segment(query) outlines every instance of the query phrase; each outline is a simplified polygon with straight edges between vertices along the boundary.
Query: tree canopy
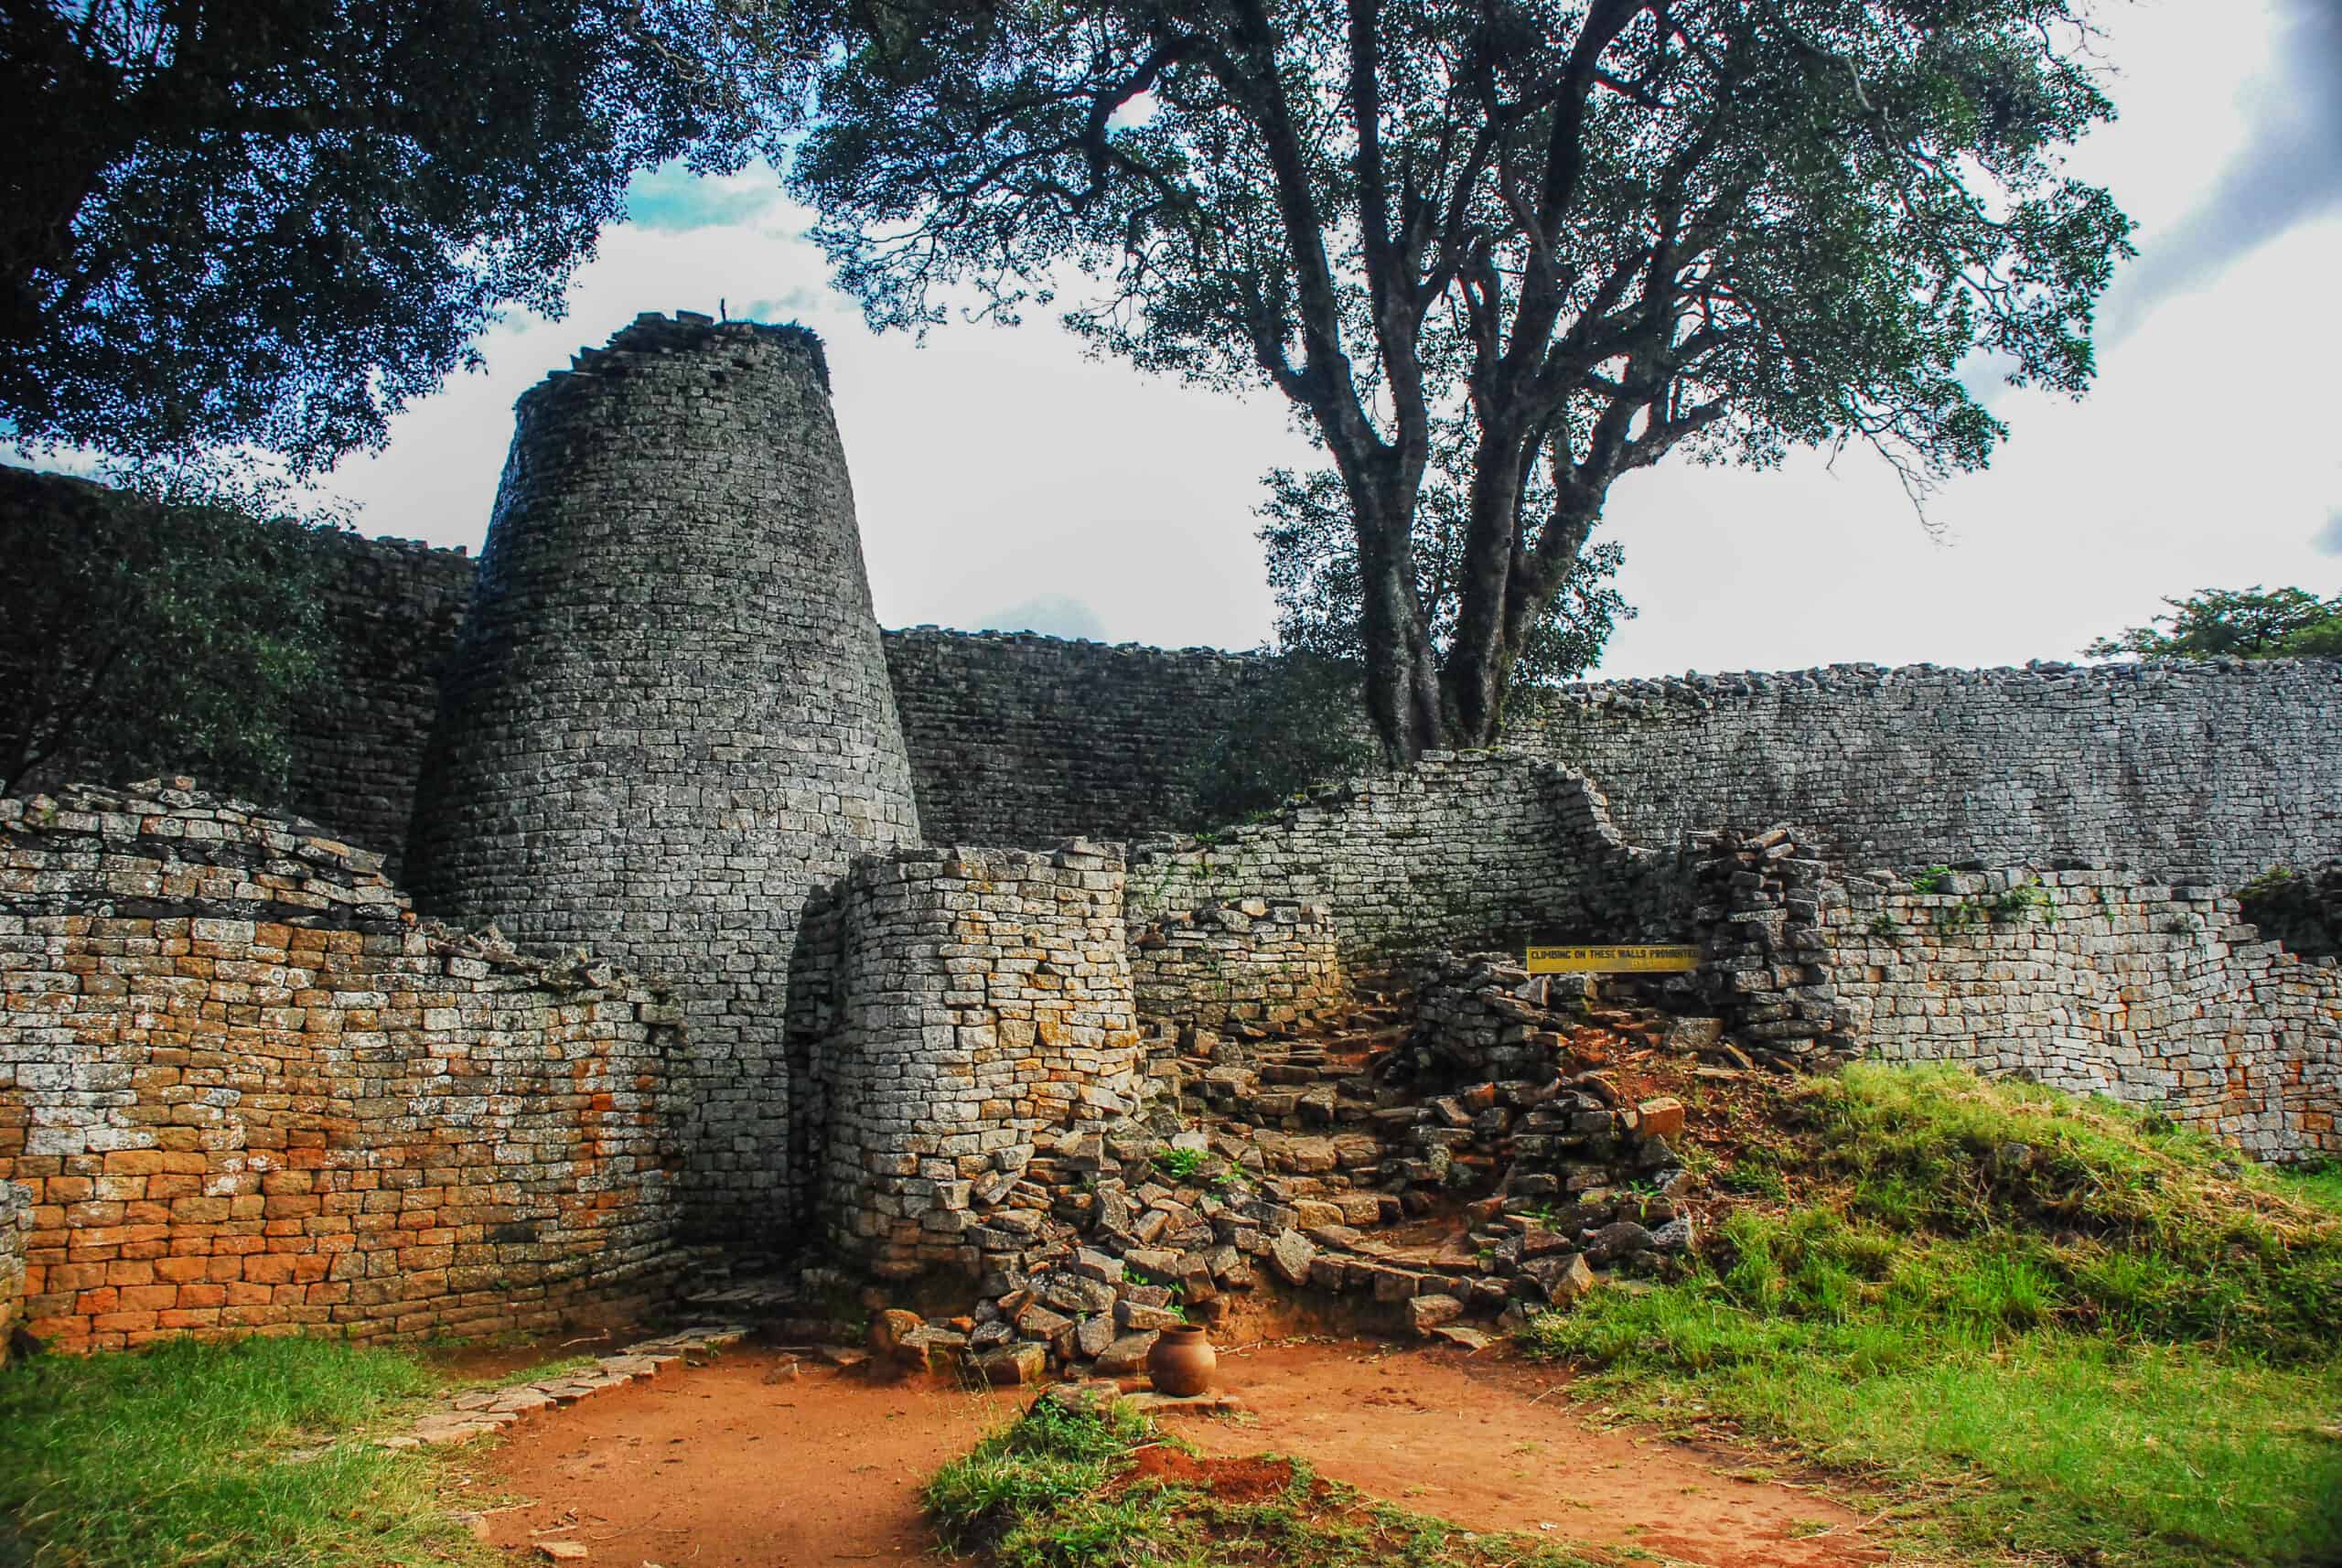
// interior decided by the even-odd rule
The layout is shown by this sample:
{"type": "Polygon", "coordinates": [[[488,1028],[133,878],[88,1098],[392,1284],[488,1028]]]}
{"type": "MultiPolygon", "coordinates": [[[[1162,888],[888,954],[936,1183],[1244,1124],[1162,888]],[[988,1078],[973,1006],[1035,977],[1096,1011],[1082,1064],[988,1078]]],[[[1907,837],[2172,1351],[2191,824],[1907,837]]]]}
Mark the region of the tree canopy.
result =
{"type": "Polygon", "coordinates": [[[323,557],[309,532],[319,525],[283,518],[261,521],[216,501],[184,506],[67,478],[0,467],[0,676],[10,696],[0,706],[0,794],[21,789],[33,779],[54,786],[59,767],[118,780],[165,768],[192,768],[209,786],[268,800],[276,797],[289,762],[288,727],[295,706],[319,675],[328,648],[318,597],[323,557]]]}
{"type": "Polygon", "coordinates": [[[0,127],[12,152],[0,174],[0,420],[27,442],[76,444],[134,460],[255,446],[310,469],[381,438],[390,414],[476,358],[471,340],[509,304],[558,315],[567,279],[621,208],[630,175],[680,156],[704,170],[734,170],[773,140],[800,91],[802,42],[789,34],[782,0],[389,0],[357,5],[308,0],[30,0],[0,7],[0,127]]]}
{"type": "Polygon", "coordinates": [[[1390,757],[1494,738],[1507,692],[1553,600],[1569,588],[1615,480],[1675,453],[1768,465],[1793,446],[1868,442],[1918,487],[1987,462],[2004,431],[1961,379],[1982,350],[2013,381],[2079,393],[2092,375],[2089,321],[2130,229],[2106,192],[2063,176],[2057,153],[2111,110],[2088,66],[2080,0],[1066,0],[970,5],[901,0],[854,12],[821,76],[822,115],[791,166],[794,188],[825,212],[817,234],[875,325],[926,327],[962,306],[1002,318],[1048,302],[1102,349],[1216,388],[1262,382],[1285,393],[1332,464],[1353,532],[1369,714],[1390,757]],[[1459,422],[1466,446],[1460,558],[1452,572],[1419,560],[1417,520],[1443,422],[1459,422]],[[1452,583],[1452,628],[1435,631],[1436,576],[1452,583]]]}
{"type": "MultiPolygon", "coordinates": [[[[1305,473],[1284,469],[1271,471],[1261,531],[1269,580],[1278,604],[1277,647],[1286,654],[1336,663],[1349,672],[1352,692],[1363,664],[1361,582],[1355,530],[1338,471],[1320,468],[1305,473]]],[[[1515,685],[1551,686],[1574,679],[1595,667],[1617,624],[1638,613],[1610,584],[1623,562],[1623,548],[1614,541],[1588,544],[1577,556],[1562,587],[1523,638],[1511,674],[1515,685]]],[[[1420,602],[1434,650],[1444,657],[1456,634],[1469,518],[1467,435],[1451,421],[1435,436],[1434,456],[1418,499],[1411,544],[1418,574],[1420,602]]],[[[1542,476],[1531,474],[1526,505],[1533,512],[1551,501],[1536,493],[1542,476]]]]}
{"type": "Polygon", "coordinates": [[[2165,598],[2168,612],[2112,637],[2095,639],[2084,651],[2087,657],[2107,659],[2133,656],[2155,659],[2342,657],[2342,593],[2326,600],[2296,586],[2266,591],[2258,585],[2243,590],[2205,589],[2185,599],[2165,598]]]}

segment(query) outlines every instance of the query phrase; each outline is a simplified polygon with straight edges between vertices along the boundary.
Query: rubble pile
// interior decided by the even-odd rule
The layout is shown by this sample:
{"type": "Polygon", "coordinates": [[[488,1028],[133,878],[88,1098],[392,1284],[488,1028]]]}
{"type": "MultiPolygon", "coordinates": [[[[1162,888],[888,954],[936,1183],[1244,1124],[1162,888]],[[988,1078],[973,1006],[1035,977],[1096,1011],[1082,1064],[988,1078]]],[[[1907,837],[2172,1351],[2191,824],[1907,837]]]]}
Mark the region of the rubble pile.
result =
{"type": "Polygon", "coordinates": [[[1482,1343],[1474,1321],[1509,1326],[1533,1311],[1574,1303],[1613,1273],[1644,1271],[1692,1240],[1678,1198],[1686,1178],[1674,1153],[1684,1110],[1673,1098],[1629,1102],[1595,1064],[1617,1049],[1668,1038],[1669,1022],[1652,1015],[1590,1010],[1584,984],[1531,975],[1501,959],[1450,960],[1423,976],[1413,1026],[1370,1007],[1318,1038],[1278,1037],[1253,1025],[1224,1032],[1191,1026],[1151,1041],[1151,1106],[1119,1127],[1049,1136],[972,1235],[985,1264],[972,1313],[930,1320],[903,1310],[882,1314],[873,1341],[904,1361],[967,1366],[997,1383],[1032,1382],[1051,1374],[1122,1377],[1139,1371],[1159,1332],[1181,1322],[1219,1323],[1240,1294],[1267,1286],[1364,1299],[1418,1334],[1482,1343]]]}

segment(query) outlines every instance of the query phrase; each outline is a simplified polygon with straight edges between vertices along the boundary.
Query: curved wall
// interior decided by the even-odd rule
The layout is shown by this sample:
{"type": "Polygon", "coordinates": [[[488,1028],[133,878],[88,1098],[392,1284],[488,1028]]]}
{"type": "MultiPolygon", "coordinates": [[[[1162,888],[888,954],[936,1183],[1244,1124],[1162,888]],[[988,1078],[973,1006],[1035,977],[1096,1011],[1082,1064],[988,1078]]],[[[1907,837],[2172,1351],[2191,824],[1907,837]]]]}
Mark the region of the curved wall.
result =
{"type": "Polygon", "coordinates": [[[463,637],[443,682],[441,714],[420,787],[410,862],[418,903],[435,915],[489,921],[527,948],[591,947],[677,986],[702,1075],[687,1190],[693,1228],[727,1236],[773,1237],[796,1223],[784,1032],[791,951],[808,892],[841,875],[857,851],[919,841],[912,779],[884,660],[819,342],[806,330],[647,316],[525,394],[463,637]]]}
{"type": "Polygon", "coordinates": [[[1840,860],[1881,865],[2109,864],[2235,886],[2275,865],[2311,865],[2342,850],[2342,660],[2220,661],[1958,671],[1922,665],[1893,670],[1857,665],[1782,674],[1704,676],[1574,686],[1521,722],[1510,742],[1586,773],[1608,797],[1617,828],[1634,843],[1663,846],[1689,831],[1809,823],[1840,860]]]}

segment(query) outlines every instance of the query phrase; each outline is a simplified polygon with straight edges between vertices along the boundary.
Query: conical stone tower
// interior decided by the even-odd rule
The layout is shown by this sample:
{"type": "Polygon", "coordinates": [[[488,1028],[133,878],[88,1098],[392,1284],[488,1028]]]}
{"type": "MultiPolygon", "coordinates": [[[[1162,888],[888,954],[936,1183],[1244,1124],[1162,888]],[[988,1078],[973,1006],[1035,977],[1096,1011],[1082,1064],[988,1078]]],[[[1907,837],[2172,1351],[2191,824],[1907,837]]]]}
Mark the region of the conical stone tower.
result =
{"type": "Polygon", "coordinates": [[[672,985],[682,1006],[697,1075],[684,1183],[692,1228],[703,1235],[772,1240],[797,1222],[806,1152],[790,1148],[791,1085],[783,1047],[793,951],[809,892],[837,878],[858,851],[920,842],[912,781],[871,598],[820,341],[803,328],[715,323],[648,314],[523,395],[462,642],[445,676],[441,714],[420,789],[409,867],[419,904],[433,915],[495,925],[523,947],[586,948],[672,985]]]}

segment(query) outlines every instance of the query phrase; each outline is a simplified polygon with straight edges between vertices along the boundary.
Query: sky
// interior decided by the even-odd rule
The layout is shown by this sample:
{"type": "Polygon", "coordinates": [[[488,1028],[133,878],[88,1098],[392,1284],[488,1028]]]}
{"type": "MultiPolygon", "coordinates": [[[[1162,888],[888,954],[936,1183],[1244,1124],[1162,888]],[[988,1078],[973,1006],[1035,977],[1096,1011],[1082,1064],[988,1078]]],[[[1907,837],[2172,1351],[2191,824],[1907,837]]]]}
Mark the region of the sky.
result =
{"type": "MultiPolygon", "coordinates": [[[[1867,454],[1805,455],[1762,473],[1670,462],[1616,485],[1602,534],[1626,548],[1618,586],[1640,614],[1615,635],[1597,673],[1609,677],[1784,669],[1845,661],[1982,665],[2075,658],[2090,638],[2145,620],[2166,595],[2257,585],[2342,590],[2342,315],[2330,305],[2342,254],[2342,0],[2114,0],[2100,47],[2121,116],[2074,150],[2071,172],[2109,185],[2136,221],[2141,252],[2104,302],[2100,379],[2085,401],[2002,389],[1991,401],[2013,433],[1988,472],[1955,478],[1930,504],[1927,529],[1884,464],[1867,454]]],[[[482,339],[486,366],[403,413],[383,452],[346,460],[325,488],[360,505],[362,531],[479,549],[520,392],[642,311],[686,309],[810,325],[824,337],[880,621],[1019,629],[1170,646],[1254,647],[1270,638],[1273,610],[1254,532],[1263,472],[1312,460],[1280,397],[1211,394],[1086,353],[1054,324],[939,327],[920,342],[866,331],[768,170],[714,182],[664,169],[637,181],[628,223],[611,228],[571,289],[565,320],[512,317],[482,339]]]]}

